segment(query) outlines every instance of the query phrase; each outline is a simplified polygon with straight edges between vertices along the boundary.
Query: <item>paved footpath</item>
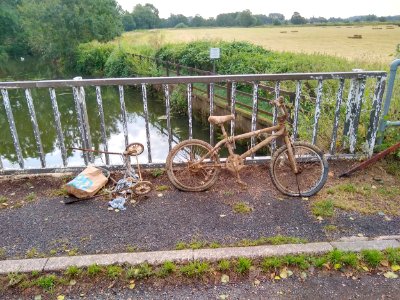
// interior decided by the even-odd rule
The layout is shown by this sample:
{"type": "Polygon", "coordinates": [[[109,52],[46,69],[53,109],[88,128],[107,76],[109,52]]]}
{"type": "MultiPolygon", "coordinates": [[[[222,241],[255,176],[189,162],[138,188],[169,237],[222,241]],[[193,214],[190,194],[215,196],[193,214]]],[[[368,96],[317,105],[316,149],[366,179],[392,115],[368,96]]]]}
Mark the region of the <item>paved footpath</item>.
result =
{"type": "Polygon", "coordinates": [[[9,260],[0,261],[0,274],[6,274],[12,272],[55,271],[65,270],[70,266],[85,267],[95,264],[101,265],[122,264],[128,264],[135,265],[147,262],[151,264],[160,264],[166,261],[172,261],[181,262],[199,260],[207,260],[216,261],[222,259],[245,257],[254,258],[272,256],[279,256],[291,254],[320,254],[328,252],[336,248],[345,251],[353,251],[357,252],[366,249],[370,249],[383,250],[389,248],[400,248],[400,236],[382,236],[371,240],[356,237],[349,239],[344,239],[330,243],[326,242],[301,244],[292,244],[269,246],[235,247],[212,249],[182,250],[162,251],[131,253],[122,253],[91,255],[60,257],[56,257],[33,259],[9,260]]]}

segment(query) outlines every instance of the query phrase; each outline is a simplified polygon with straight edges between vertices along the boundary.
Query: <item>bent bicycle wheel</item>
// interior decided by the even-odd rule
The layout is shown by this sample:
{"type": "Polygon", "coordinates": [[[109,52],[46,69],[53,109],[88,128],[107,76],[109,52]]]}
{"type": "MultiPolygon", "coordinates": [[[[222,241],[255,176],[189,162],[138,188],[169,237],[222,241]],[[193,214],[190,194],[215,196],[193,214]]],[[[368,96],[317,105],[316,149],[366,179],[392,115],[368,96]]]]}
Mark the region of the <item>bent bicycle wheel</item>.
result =
{"type": "Polygon", "coordinates": [[[193,139],[184,141],[176,145],[170,152],[167,158],[166,167],[168,177],[172,184],[177,188],[184,191],[192,191],[194,192],[207,190],[216,182],[220,169],[215,165],[219,163],[219,159],[216,153],[210,156],[205,156],[213,147],[209,144],[200,140],[193,139]],[[204,156],[205,159],[201,161],[204,156]]]}
{"type": "Polygon", "coordinates": [[[293,154],[298,168],[298,172],[296,175],[292,169],[292,165],[289,159],[288,149],[286,145],[283,146],[276,151],[271,160],[270,169],[270,173],[272,181],[278,190],[287,195],[292,196],[303,196],[307,197],[315,194],[323,187],[327,179],[328,171],[328,164],[321,150],[315,146],[305,142],[295,142],[292,146],[293,154]]]}

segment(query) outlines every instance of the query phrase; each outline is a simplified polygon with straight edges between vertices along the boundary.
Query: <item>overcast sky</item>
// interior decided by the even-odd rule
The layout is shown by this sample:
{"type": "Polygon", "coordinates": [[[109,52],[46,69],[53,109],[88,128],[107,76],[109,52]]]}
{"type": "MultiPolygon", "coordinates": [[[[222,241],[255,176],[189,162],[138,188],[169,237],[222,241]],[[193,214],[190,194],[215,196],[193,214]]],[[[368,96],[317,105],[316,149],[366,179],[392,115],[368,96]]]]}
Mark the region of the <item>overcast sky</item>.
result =
{"type": "Polygon", "coordinates": [[[296,10],[303,16],[308,18],[313,16],[330,17],[348,17],[358,15],[374,14],[378,16],[396,15],[400,15],[400,0],[333,0],[329,1],[319,0],[256,0],[234,1],[206,0],[199,0],[195,1],[185,0],[147,0],[142,1],[128,0],[117,0],[125,10],[131,11],[136,4],[140,4],[151,3],[158,9],[162,18],[168,18],[171,13],[176,14],[182,14],[186,16],[192,16],[199,14],[204,17],[214,17],[220,13],[224,13],[240,11],[248,9],[254,14],[283,13],[288,20],[296,10]]]}

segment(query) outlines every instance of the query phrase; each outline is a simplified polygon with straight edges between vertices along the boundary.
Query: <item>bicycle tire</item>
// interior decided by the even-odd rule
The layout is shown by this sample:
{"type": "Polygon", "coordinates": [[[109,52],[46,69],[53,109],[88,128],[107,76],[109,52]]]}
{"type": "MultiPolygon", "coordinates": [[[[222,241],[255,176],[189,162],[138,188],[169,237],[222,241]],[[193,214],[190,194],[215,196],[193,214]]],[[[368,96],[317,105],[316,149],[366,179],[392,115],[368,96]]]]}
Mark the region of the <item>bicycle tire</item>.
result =
{"type": "Polygon", "coordinates": [[[211,164],[219,163],[219,159],[218,154],[214,153],[209,159],[198,164],[195,164],[198,159],[214,148],[209,144],[201,140],[193,139],[183,141],[176,145],[174,147],[169,153],[166,162],[167,175],[172,184],[178,189],[184,191],[197,192],[209,189],[216,181],[218,177],[220,168],[211,166],[211,164]]]}
{"type": "Polygon", "coordinates": [[[295,174],[291,167],[287,152],[288,150],[286,145],[279,148],[272,157],[269,170],[272,181],[276,188],[283,193],[290,196],[297,196],[308,197],[313,195],[320,191],[326,182],[328,174],[328,163],[322,151],[316,146],[306,142],[293,142],[292,147],[296,162],[299,169],[299,173],[295,174]]]}

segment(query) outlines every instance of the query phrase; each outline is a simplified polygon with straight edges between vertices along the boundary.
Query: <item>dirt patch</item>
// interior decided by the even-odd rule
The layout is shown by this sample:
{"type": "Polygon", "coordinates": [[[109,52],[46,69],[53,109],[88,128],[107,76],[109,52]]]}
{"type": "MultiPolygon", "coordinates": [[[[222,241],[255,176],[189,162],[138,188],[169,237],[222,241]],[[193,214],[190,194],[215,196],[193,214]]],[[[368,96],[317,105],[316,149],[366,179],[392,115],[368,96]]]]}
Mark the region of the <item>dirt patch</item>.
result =
{"type": "Polygon", "coordinates": [[[400,216],[400,177],[397,171],[400,167],[400,160],[389,159],[374,164],[363,170],[357,172],[348,178],[337,178],[341,173],[350,168],[350,164],[344,164],[341,162],[330,162],[330,176],[324,188],[319,194],[312,198],[313,202],[317,201],[328,200],[332,201],[335,207],[348,211],[353,211],[360,212],[364,214],[374,214],[376,213],[396,216],[400,216]]]}

